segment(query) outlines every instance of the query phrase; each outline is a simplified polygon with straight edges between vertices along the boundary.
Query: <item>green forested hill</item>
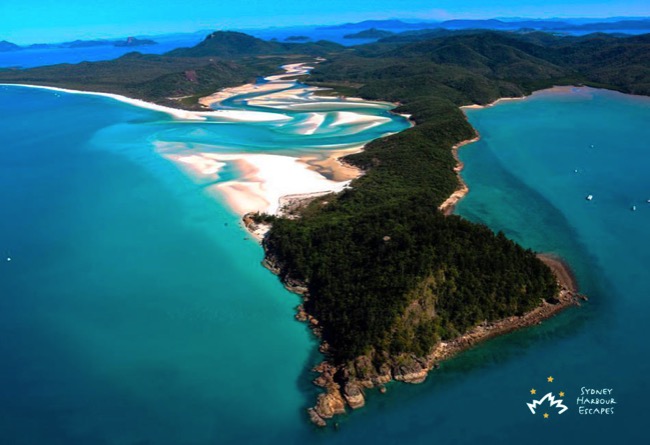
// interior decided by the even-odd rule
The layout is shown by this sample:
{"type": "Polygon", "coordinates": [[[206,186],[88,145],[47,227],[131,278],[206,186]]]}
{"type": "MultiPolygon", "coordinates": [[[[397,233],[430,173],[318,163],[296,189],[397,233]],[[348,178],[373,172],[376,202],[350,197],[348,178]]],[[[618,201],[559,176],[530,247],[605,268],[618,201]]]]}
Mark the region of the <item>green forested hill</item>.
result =
{"type": "Polygon", "coordinates": [[[411,114],[418,126],[369,144],[363,152],[345,158],[368,172],[352,183],[353,188],[336,197],[326,197],[327,205],[312,203],[299,220],[276,220],[265,244],[285,279],[304,280],[310,292],[305,308],[321,322],[324,338],[332,347],[329,354],[340,366],[360,355],[369,355],[377,369],[383,364],[393,365],[406,355],[424,356],[437,340],[452,338],[481,322],[524,312],[536,306],[541,299],[552,300],[557,288],[550,271],[529,252],[484,227],[453,217],[443,217],[437,208],[458,186],[451,146],[475,135],[457,106],[474,103],[485,104],[503,96],[517,96],[557,84],[588,84],[648,95],[647,78],[650,73],[648,36],[620,38],[600,35],[576,38],[561,38],[543,34],[523,35],[489,32],[467,32],[397,45],[393,42],[373,44],[333,56],[317,66],[307,82],[328,86],[352,95],[400,102],[399,112],[411,114]]]}
{"type": "Polygon", "coordinates": [[[310,42],[302,44],[267,42],[244,34],[233,32],[216,32],[194,47],[177,49],[162,55],[144,54],[133,52],[111,61],[89,62],[38,67],[24,70],[10,69],[0,70],[0,82],[55,86],[81,90],[116,93],[165,105],[197,108],[197,97],[208,95],[220,89],[253,81],[260,76],[278,72],[280,65],[293,61],[311,60],[315,56],[326,54],[342,47],[330,42],[310,42]],[[180,102],[168,98],[187,97],[180,102]]]}

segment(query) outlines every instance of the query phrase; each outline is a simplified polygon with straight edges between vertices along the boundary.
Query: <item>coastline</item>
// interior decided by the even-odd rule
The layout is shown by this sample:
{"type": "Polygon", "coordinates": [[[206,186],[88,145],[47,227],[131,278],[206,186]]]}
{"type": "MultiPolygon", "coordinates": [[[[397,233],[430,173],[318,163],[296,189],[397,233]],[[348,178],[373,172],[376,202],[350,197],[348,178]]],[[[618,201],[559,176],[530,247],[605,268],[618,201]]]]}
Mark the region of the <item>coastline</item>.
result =
{"type": "MultiPolygon", "coordinates": [[[[352,180],[364,174],[361,170],[343,161],[343,157],[363,150],[365,144],[297,157],[281,155],[244,153],[221,154],[200,152],[185,156],[164,153],[168,148],[162,143],[156,147],[161,154],[191,175],[203,179],[218,179],[221,170],[230,164],[242,174],[236,179],[207,187],[211,192],[220,194],[231,208],[241,216],[252,212],[279,213],[285,197],[291,197],[290,201],[294,202],[301,197],[342,191],[352,180]]],[[[290,121],[291,117],[285,114],[282,105],[291,108],[291,101],[300,95],[311,94],[320,88],[306,85],[302,88],[286,91],[296,82],[287,78],[308,73],[312,67],[306,62],[283,65],[284,73],[266,77],[267,82],[260,84],[247,84],[223,89],[199,99],[202,106],[209,108],[235,96],[252,93],[268,93],[261,102],[267,101],[277,106],[277,112],[222,109],[201,111],[191,111],[173,108],[117,94],[67,89],[58,87],[22,84],[0,84],[5,86],[40,89],[71,94],[81,94],[108,98],[137,107],[165,113],[177,119],[191,121],[205,121],[211,118],[224,121],[279,122],[290,121]]],[[[379,117],[359,116],[343,110],[337,117],[339,124],[354,124],[371,126],[388,119],[379,117]]],[[[318,119],[310,119],[297,133],[310,135],[321,125],[318,119]]],[[[341,103],[353,105],[358,100],[347,100],[341,103]]]]}
{"type": "MultiPolygon", "coordinates": [[[[186,171],[189,175],[198,177],[203,181],[217,182],[222,169],[229,165],[235,168],[238,172],[237,178],[207,186],[208,191],[220,194],[234,211],[242,217],[247,214],[257,212],[277,215],[281,209],[284,196],[295,196],[303,194],[328,193],[341,191],[350,184],[350,179],[341,180],[331,179],[315,170],[306,159],[289,156],[268,154],[246,153],[221,154],[206,152],[198,152],[188,156],[178,155],[165,155],[164,148],[160,150],[166,157],[186,171]]],[[[333,160],[331,169],[337,169],[333,160]]]]}
{"type": "Polygon", "coordinates": [[[205,120],[207,115],[211,112],[200,112],[190,111],[168,107],[149,102],[143,100],[130,98],[119,94],[99,92],[76,90],[58,87],[23,84],[0,84],[2,86],[40,89],[71,94],[78,94],[105,97],[142,108],[162,112],[181,119],[196,120],[205,120]]]}
{"type": "MultiPolygon", "coordinates": [[[[416,384],[423,382],[431,371],[438,368],[441,362],[454,357],[460,353],[490,339],[521,329],[539,324],[571,306],[580,306],[580,300],[587,300],[587,297],[580,295],[575,277],[568,264],[553,254],[538,254],[537,257],[549,267],[556,278],[558,289],[557,299],[553,301],[540,300],[540,305],[527,313],[481,324],[462,335],[448,342],[439,342],[426,357],[396,357],[392,364],[382,366],[378,372],[358,378],[358,369],[366,367],[370,358],[363,356],[346,365],[336,366],[325,360],[312,369],[320,375],[312,382],[326,391],[318,395],[315,406],[308,409],[309,418],[316,426],[327,427],[327,420],[346,412],[346,408],[356,409],[365,406],[365,389],[378,388],[381,393],[386,391],[385,384],[392,381],[399,381],[416,384]]],[[[470,190],[460,174],[464,166],[458,157],[458,149],[479,140],[481,136],[477,133],[474,138],[462,141],[452,147],[452,152],[457,164],[454,169],[460,182],[459,188],[450,195],[439,208],[446,216],[452,214],[456,205],[470,190]]],[[[317,338],[321,339],[319,321],[305,311],[302,303],[298,308],[297,320],[306,322],[317,338]]],[[[304,282],[284,282],[285,287],[305,299],[309,298],[308,289],[304,282]]],[[[280,271],[275,264],[275,260],[268,252],[264,265],[276,274],[280,271]]],[[[501,101],[526,99],[522,98],[503,98],[484,106],[470,106],[467,108],[481,108],[495,105],[501,101]]],[[[327,356],[328,345],[321,340],[319,350],[327,356]]]]}
{"type": "MultiPolygon", "coordinates": [[[[239,178],[214,186],[233,210],[240,215],[252,236],[261,242],[269,227],[254,223],[250,216],[258,212],[278,216],[287,216],[304,200],[308,201],[325,194],[341,192],[355,179],[363,174],[362,170],[347,163],[342,159],[348,155],[361,152],[366,144],[361,144],[297,157],[284,155],[237,153],[230,154],[198,153],[180,160],[196,173],[218,175],[218,171],[229,162],[234,164],[241,174],[239,178]],[[205,168],[206,164],[213,167],[205,168]],[[221,166],[215,167],[216,162],[221,166]]],[[[249,84],[223,89],[199,100],[202,106],[211,108],[237,96],[261,92],[261,97],[253,97],[246,100],[249,105],[273,108],[279,111],[273,115],[291,120],[282,111],[301,109],[302,102],[291,102],[302,97],[309,97],[322,88],[306,85],[297,89],[292,87],[297,84],[292,77],[309,73],[312,68],[307,62],[282,65],[285,73],[265,77],[266,83],[258,84],[249,84]]],[[[386,122],[388,117],[368,116],[342,110],[337,112],[336,120],[332,125],[352,124],[365,125],[364,129],[386,122]]],[[[315,113],[301,125],[296,134],[313,135],[325,119],[315,113]]],[[[356,102],[362,102],[370,107],[381,103],[347,98],[343,101],[338,100],[337,104],[347,106],[357,106],[356,102]]],[[[309,108],[314,103],[305,103],[309,108]]]]}
{"type": "Polygon", "coordinates": [[[234,121],[248,121],[265,122],[283,120],[287,119],[278,116],[278,114],[253,111],[231,110],[191,111],[169,107],[138,99],[131,98],[122,95],[110,93],[76,90],[57,87],[23,84],[0,84],[0,86],[40,89],[71,94],[77,94],[104,97],[141,108],[148,109],[154,111],[165,113],[177,119],[195,121],[204,121],[211,117],[234,121]]]}
{"type": "MultiPolygon", "coordinates": [[[[312,369],[320,375],[313,381],[315,385],[325,388],[325,392],[319,395],[315,406],[308,409],[310,420],[319,427],[327,426],[327,420],[346,412],[346,407],[356,409],[365,406],[365,390],[376,388],[383,394],[386,390],[385,385],[392,381],[416,384],[424,382],[431,371],[439,368],[441,363],[483,342],[514,331],[539,324],[572,306],[579,306],[581,300],[588,300],[585,296],[579,294],[574,276],[568,265],[558,257],[551,254],[539,254],[538,258],[550,267],[556,277],[559,289],[557,301],[549,302],[542,300],[538,307],[520,316],[513,316],[491,322],[482,323],[464,334],[452,340],[438,343],[426,357],[399,356],[391,365],[383,365],[379,372],[364,375],[360,378],[351,376],[360,369],[368,365],[369,358],[364,356],[357,358],[354,363],[338,367],[324,361],[312,369]]],[[[307,322],[318,338],[318,321],[304,312],[301,306],[297,319],[307,322]]],[[[298,283],[286,283],[286,288],[305,297],[307,289],[298,283]]],[[[320,352],[327,353],[327,345],[321,342],[320,352]]]]}
{"type": "MultiPolygon", "coordinates": [[[[462,141],[451,147],[453,157],[456,161],[456,165],[453,170],[456,174],[459,182],[459,187],[439,206],[439,210],[446,216],[453,214],[456,206],[461,199],[469,192],[469,188],[460,173],[463,169],[464,165],[460,159],[458,153],[459,149],[466,145],[476,142],[480,140],[480,136],[476,130],[474,129],[476,136],[470,139],[462,141]]],[[[481,109],[491,107],[501,102],[523,100],[529,96],[523,96],[519,97],[508,97],[500,98],[488,104],[484,105],[473,104],[459,107],[461,111],[467,109],[481,109]]]]}
{"type": "Polygon", "coordinates": [[[460,159],[458,153],[460,148],[478,141],[480,137],[477,132],[477,137],[460,142],[452,147],[452,154],[456,162],[456,166],[454,167],[459,183],[459,187],[439,206],[439,210],[446,216],[453,214],[456,206],[461,199],[469,192],[469,188],[459,172],[463,171],[464,165],[460,159]]]}
{"type": "Polygon", "coordinates": [[[556,278],[559,289],[558,301],[552,303],[544,301],[536,308],[520,316],[514,316],[480,325],[458,338],[448,343],[442,343],[436,348],[431,356],[432,360],[445,360],[483,341],[512,332],[516,330],[538,324],[547,319],[572,306],[579,306],[581,300],[587,300],[585,296],[579,294],[577,284],[572,271],[566,262],[551,254],[544,253],[536,256],[550,267],[556,278]]]}
{"type": "MultiPolygon", "coordinates": [[[[488,108],[496,105],[501,102],[524,100],[530,96],[516,96],[514,97],[505,97],[497,99],[494,101],[487,104],[483,105],[476,104],[466,105],[459,107],[461,110],[466,109],[479,109],[488,108]]],[[[556,87],[552,87],[547,89],[557,88],[556,87]]],[[[543,89],[539,91],[544,91],[543,89]]]]}
{"type": "MultiPolygon", "coordinates": [[[[408,383],[419,383],[425,380],[430,371],[438,367],[440,361],[445,360],[485,340],[536,324],[577,303],[575,284],[568,286],[563,284],[558,304],[544,303],[530,312],[518,317],[512,317],[478,326],[467,333],[449,342],[440,342],[427,357],[415,359],[407,366],[384,368],[381,373],[362,380],[346,379],[342,389],[333,376],[342,370],[324,362],[313,369],[321,374],[314,383],[326,389],[325,393],[319,395],[316,406],[308,410],[313,422],[325,427],[325,420],[345,411],[346,405],[354,409],[365,405],[363,390],[375,387],[382,389],[384,384],[390,381],[402,381],[408,383]]],[[[238,154],[203,156],[213,163],[197,160],[195,167],[205,174],[217,174],[224,162],[240,162],[239,166],[252,178],[258,193],[262,188],[263,181],[261,171],[271,167],[272,163],[254,163],[238,154]]],[[[10,85],[47,89],[76,94],[89,94],[107,97],[137,106],[167,113],[182,119],[204,120],[206,116],[214,116],[218,111],[198,112],[178,110],[114,94],[86,92],[50,87],[23,85],[10,85]]],[[[454,169],[458,175],[461,186],[439,208],[446,214],[452,213],[455,205],[469,190],[459,174],[463,167],[457,155],[458,148],[478,140],[478,136],[472,139],[460,142],[451,148],[458,164],[454,169]]],[[[286,158],[326,180],[320,171],[313,170],[332,168],[333,163],[343,164],[338,151],[325,158],[329,165],[313,165],[313,160],[286,156],[268,155],[248,155],[261,157],[286,158]]],[[[292,194],[278,194],[278,203],[271,213],[280,212],[282,198],[301,202],[338,190],[333,189],[305,192],[304,183],[300,183],[302,193],[292,194]]],[[[556,259],[548,262],[559,282],[568,283],[572,274],[566,265],[556,259]]],[[[247,186],[240,181],[232,181],[230,204],[243,201],[237,195],[242,193],[247,186]]],[[[318,321],[301,310],[296,317],[308,322],[317,337],[319,332],[318,321]]],[[[288,289],[307,298],[306,289],[301,283],[284,283],[288,289]]],[[[244,213],[245,226],[260,240],[265,236],[263,232],[254,233],[246,222],[247,215],[241,208],[237,213],[244,213]]],[[[279,169],[279,174],[284,178],[291,178],[295,185],[295,178],[286,170],[279,169]]],[[[327,344],[321,342],[320,351],[327,353],[327,344]]],[[[273,271],[272,260],[265,263],[273,271]]],[[[471,106],[467,108],[478,108],[483,106],[471,106]]],[[[271,206],[268,200],[263,205],[271,206]]],[[[362,147],[352,150],[361,151],[362,147]]],[[[347,186],[348,180],[341,187],[347,186]]],[[[496,104],[498,100],[487,106],[496,104]]],[[[358,175],[363,173],[358,169],[358,175]]],[[[255,205],[260,206],[259,200],[255,205]]]]}
{"type": "MultiPolygon", "coordinates": [[[[560,289],[557,302],[544,302],[528,313],[482,324],[449,342],[439,342],[426,357],[396,357],[392,364],[384,366],[373,375],[366,375],[362,378],[354,377],[351,371],[358,363],[339,366],[334,366],[327,361],[328,344],[322,341],[319,321],[305,311],[301,303],[295,318],[306,323],[320,342],[319,350],[327,357],[312,370],[319,374],[313,383],[326,390],[318,396],[315,406],[308,409],[310,420],[318,426],[327,426],[327,420],[346,412],[346,408],[356,409],[365,405],[364,390],[374,388],[385,391],[384,385],[391,381],[401,381],[407,383],[420,383],[442,362],[484,341],[520,329],[538,324],[571,306],[579,304],[576,283],[568,266],[558,258],[544,255],[539,257],[549,266],[555,275],[560,289]]],[[[222,184],[220,192],[225,195],[228,203],[242,215],[244,226],[254,238],[261,242],[266,251],[265,266],[277,275],[276,260],[264,245],[264,238],[271,226],[268,222],[256,221],[254,214],[261,207],[274,216],[296,217],[299,208],[314,199],[329,193],[342,190],[350,180],[364,173],[360,170],[334,171],[338,168],[349,169],[340,157],[363,150],[363,146],[329,152],[323,156],[313,155],[300,158],[284,157],[290,162],[326,181],[346,179],[340,189],[328,187],[320,190],[304,186],[310,181],[296,181],[291,169],[275,168],[280,177],[300,187],[281,193],[274,193],[278,204],[272,204],[270,200],[254,202],[250,208],[237,207],[237,203],[251,201],[251,195],[263,196],[261,191],[264,185],[269,183],[269,177],[263,172],[274,164],[263,161],[261,157],[279,157],[275,155],[233,155],[200,154],[214,162],[235,161],[244,175],[240,180],[222,184]]],[[[478,134],[474,138],[460,142],[451,148],[457,164],[454,169],[459,179],[460,187],[440,206],[440,210],[447,215],[452,213],[456,204],[470,191],[460,174],[463,165],[458,156],[458,149],[480,139],[478,134]]],[[[304,283],[283,281],[288,290],[299,295],[305,300],[309,298],[308,289],[304,283]]],[[[497,104],[498,100],[486,106],[497,104]]],[[[358,357],[362,362],[366,357],[358,357]]],[[[198,166],[204,165],[199,161],[198,166]]]]}

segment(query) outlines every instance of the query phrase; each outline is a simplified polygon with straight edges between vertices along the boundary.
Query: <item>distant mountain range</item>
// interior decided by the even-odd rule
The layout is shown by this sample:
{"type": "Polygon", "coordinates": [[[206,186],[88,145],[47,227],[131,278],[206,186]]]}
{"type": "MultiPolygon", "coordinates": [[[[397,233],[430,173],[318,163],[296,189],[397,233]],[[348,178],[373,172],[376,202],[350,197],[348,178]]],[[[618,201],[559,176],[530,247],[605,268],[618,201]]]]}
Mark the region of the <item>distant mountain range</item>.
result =
{"type": "Polygon", "coordinates": [[[340,45],[328,41],[306,42],[302,43],[269,41],[259,39],[243,33],[231,31],[220,31],[209,34],[202,42],[191,48],[178,48],[164,54],[168,57],[210,57],[233,58],[245,56],[276,54],[294,54],[297,48],[303,53],[310,54],[321,54],[325,51],[340,49],[340,45]]]}
{"type": "Polygon", "coordinates": [[[138,39],[134,37],[129,37],[123,40],[78,40],[54,44],[48,44],[44,43],[40,44],[34,44],[26,46],[20,46],[7,41],[0,41],[0,52],[16,51],[20,50],[37,49],[70,48],[83,48],[103,46],[124,47],[134,47],[158,44],[154,41],[149,39],[138,39]]]}
{"type": "Polygon", "coordinates": [[[382,30],[375,28],[369,28],[371,29],[364,30],[356,33],[348,34],[344,35],[344,38],[349,39],[379,39],[388,37],[394,35],[394,33],[390,31],[382,30]]]}
{"type": "Polygon", "coordinates": [[[410,23],[395,19],[391,19],[389,20],[368,20],[356,23],[349,23],[337,25],[320,27],[316,29],[327,30],[354,30],[375,28],[376,29],[420,29],[437,27],[440,22],[430,22],[410,23]]]}
{"type": "Polygon", "coordinates": [[[366,29],[389,30],[413,30],[441,28],[446,29],[476,29],[513,30],[526,29],[548,31],[601,31],[650,30],[650,18],[620,18],[617,20],[603,19],[585,23],[585,19],[574,20],[570,19],[521,19],[505,20],[501,19],[473,20],[465,20],[429,21],[412,23],[396,19],[388,20],[371,20],[317,28],[324,30],[362,30],[366,29]]]}

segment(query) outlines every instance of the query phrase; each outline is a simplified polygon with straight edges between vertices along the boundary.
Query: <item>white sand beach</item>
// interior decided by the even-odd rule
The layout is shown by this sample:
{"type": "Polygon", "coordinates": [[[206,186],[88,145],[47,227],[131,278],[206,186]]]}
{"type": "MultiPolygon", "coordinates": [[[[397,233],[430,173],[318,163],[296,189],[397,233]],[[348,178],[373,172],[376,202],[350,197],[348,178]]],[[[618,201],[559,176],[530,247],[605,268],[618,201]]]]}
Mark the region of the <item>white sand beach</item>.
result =
{"type": "Polygon", "coordinates": [[[210,186],[214,191],[224,196],[229,205],[239,214],[258,211],[274,214],[278,212],[281,198],[286,195],[308,194],[320,192],[340,191],[349,184],[349,180],[339,181],[329,180],[315,170],[304,160],[288,156],[240,153],[236,154],[196,153],[188,156],[176,155],[165,155],[170,159],[178,163],[194,176],[200,179],[218,179],[220,170],[228,164],[233,164],[238,171],[238,179],[224,182],[210,186]]]}
{"type": "MultiPolygon", "coordinates": [[[[161,155],[169,159],[199,182],[209,184],[207,189],[223,197],[233,210],[242,215],[257,211],[275,214],[280,210],[282,198],[341,191],[355,178],[362,174],[361,170],[341,162],[338,158],[363,150],[363,144],[337,147],[333,146],[323,147],[323,152],[301,157],[256,153],[219,153],[211,151],[214,147],[188,151],[186,146],[175,146],[160,142],[155,144],[161,155]],[[237,174],[237,180],[223,181],[220,175],[225,167],[233,167],[237,174]]],[[[340,109],[386,107],[385,103],[364,101],[360,99],[324,98],[312,94],[320,88],[306,86],[297,88],[294,81],[286,78],[308,73],[312,68],[304,63],[284,65],[285,73],[267,77],[265,83],[249,84],[221,90],[199,100],[202,105],[216,109],[208,111],[188,111],[163,106],[115,94],[71,90],[62,88],[25,85],[14,85],[29,88],[37,88],[72,94],[83,94],[105,97],[139,107],[166,113],[179,120],[213,122],[289,122],[296,119],[282,110],[305,110],[306,119],[296,124],[293,133],[307,136],[316,134],[328,118],[328,127],[351,126],[351,131],[356,133],[389,121],[387,117],[366,114],[340,109]],[[217,109],[224,100],[251,93],[261,93],[248,100],[249,105],[264,107],[269,111],[233,109],[217,109]]]]}
{"type": "Polygon", "coordinates": [[[214,118],[228,121],[257,122],[288,121],[289,117],[281,113],[262,112],[243,110],[190,111],[168,107],[116,94],[99,92],[83,91],[55,87],[31,85],[19,84],[0,84],[0,86],[6,86],[41,89],[72,94],[78,94],[105,97],[138,107],[166,113],[178,119],[193,121],[204,121],[210,118],[214,118]]]}

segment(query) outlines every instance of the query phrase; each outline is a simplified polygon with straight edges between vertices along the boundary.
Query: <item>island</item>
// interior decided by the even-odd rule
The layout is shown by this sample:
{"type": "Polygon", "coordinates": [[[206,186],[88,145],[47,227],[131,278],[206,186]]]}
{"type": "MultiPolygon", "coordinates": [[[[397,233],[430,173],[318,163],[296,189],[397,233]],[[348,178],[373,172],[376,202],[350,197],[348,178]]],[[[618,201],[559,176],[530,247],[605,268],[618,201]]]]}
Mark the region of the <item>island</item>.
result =
{"type": "Polygon", "coordinates": [[[301,35],[296,35],[292,36],[289,36],[284,39],[285,41],[290,42],[302,42],[310,40],[311,38],[307,36],[301,35]]]}
{"type": "Polygon", "coordinates": [[[143,46],[156,45],[156,41],[149,39],[139,39],[135,37],[127,37],[126,39],[120,40],[77,40],[59,43],[37,43],[26,46],[21,46],[5,41],[0,41],[0,52],[7,51],[11,51],[37,49],[68,48],[87,48],[113,46],[114,47],[139,47],[143,46]]]}
{"type": "Polygon", "coordinates": [[[355,33],[343,35],[345,39],[379,39],[392,36],[394,33],[390,31],[381,30],[376,28],[371,28],[355,33]]]}
{"type": "Polygon", "coordinates": [[[20,46],[10,42],[3,40],[4,41],[0,41],[0,52],[6,52],[20,50],[21,48],[20,46]]]}
{"type": "Polygon", "coordinates": [[[650,36],[620,37],[602,35],[563,37],[542,33],[519,34],[488,31],[462,32],[433,37],[416,33],[399,42],[383,42],[349,49],[329,42],[301,43],[269,42],[234,32],[215,32],[194,48],[175,50],[163,55],[129,54],[113,61],[0,71],[0,82],[45,85],[122,94],[159,104],[194,110],[206,109],[200,99],[221,88],[245,84],[260,75],[278,72],[278,65],[300,62],[314,63],[313,72],[299,72],[293,78],[324,89],[319,93],[395,102],[394,112],[409,116],[413,126],[402,132],[372,141],[360,152],[339,160],[363,172],[342,192],[295,200],[276,214],[255,213],[244,215],[244,223],[252,231],[261,235],[266,255],[264,262],[288,288],[304,297],[296,317],[307,322],[319,339],[325,360],[314,369],[319,373],[315,383],[325,389],[308,412],[312,421],[323,427],[331,417],[364,405],[367,392],[392,380],[418,384],[444,360],[480,341],[539,322],[581,301],[574,278],[560,259],[535,253],[516,244],[504,235],[451,214],[454,203],[464,192],[456,150],[478,136],[459,107],[471,105],[486,106],[501,98],[521,97],[555,85],[585,85],[650,96],[650,61],[637,55],[650,53],[650,36]]]}

